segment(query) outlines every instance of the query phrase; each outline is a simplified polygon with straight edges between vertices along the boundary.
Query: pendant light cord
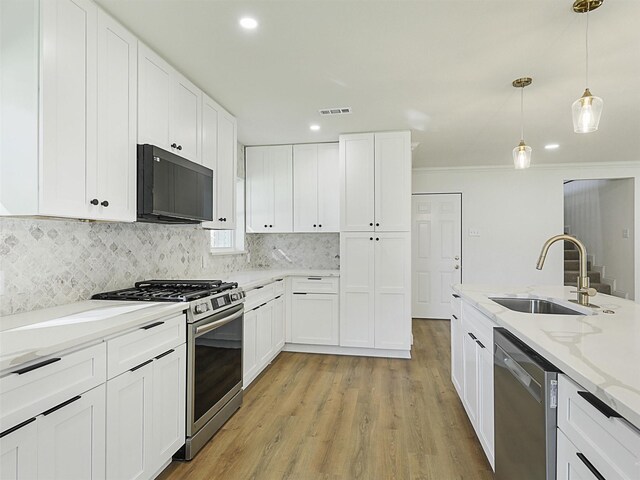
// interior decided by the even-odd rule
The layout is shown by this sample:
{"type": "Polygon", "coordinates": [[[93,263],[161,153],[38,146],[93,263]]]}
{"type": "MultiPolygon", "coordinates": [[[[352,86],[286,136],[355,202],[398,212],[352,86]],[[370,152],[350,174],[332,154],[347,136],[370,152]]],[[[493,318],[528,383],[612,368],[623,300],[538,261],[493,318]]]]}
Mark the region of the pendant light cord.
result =
{"type": "Polygon", "coordinates": [[[588,40],[589,24],[589,19],[590,5],[587,6],[586,27],[585,43],[586,57],[586,65],[585,67],[586,71],[585,75],[586,79],[586,87],[588,90],[589,84],[589,44],[588,40]]]}
{"type": "Polygon", "coordinates": [[[524,118],[523,101],[523,97],[524,87],[525,86],[521,87],[521,141],[524,141],[524,118]]]}

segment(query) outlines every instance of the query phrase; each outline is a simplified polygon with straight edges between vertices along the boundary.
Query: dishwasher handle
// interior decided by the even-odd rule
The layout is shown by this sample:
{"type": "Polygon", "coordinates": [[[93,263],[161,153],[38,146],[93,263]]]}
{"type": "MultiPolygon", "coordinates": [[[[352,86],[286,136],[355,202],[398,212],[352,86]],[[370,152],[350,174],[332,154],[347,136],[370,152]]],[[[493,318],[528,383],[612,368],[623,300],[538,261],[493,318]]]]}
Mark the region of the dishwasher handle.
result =
{"type": "Polygon", "coordinates": [[[495,360],[498,365],[505,368],[529,393],[538,403],[542,403],[542,388],[540,384],[506,352],[497,344],[495,346],[495,360]]]}

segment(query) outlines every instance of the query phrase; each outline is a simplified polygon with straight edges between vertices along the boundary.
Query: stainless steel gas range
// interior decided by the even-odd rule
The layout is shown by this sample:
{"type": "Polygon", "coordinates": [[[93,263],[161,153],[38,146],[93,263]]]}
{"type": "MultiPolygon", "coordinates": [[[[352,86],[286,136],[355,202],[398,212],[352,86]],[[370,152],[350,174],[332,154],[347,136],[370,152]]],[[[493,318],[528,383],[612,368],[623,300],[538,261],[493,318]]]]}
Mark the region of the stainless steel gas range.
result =
{"type": "Polygon", "coordinates": [[[242,352],[244,301],[244,291],[235,283],[227,283],[217,280],[192,280],[176,281],[153,280],[136,283],[134,288],[96,294],[93,299],[168,302],[187,302],[187,362],[186,435],[185,444],[173,458],[191,460],[196,454],[242,404],[242,352]]]}

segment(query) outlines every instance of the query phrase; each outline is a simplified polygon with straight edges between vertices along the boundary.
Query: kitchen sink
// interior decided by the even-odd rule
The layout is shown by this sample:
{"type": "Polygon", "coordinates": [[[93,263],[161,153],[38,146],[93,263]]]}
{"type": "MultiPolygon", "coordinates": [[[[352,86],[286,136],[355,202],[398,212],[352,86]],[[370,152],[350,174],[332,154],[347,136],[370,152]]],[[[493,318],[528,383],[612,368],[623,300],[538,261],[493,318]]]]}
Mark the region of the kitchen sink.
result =
{"type": "Polygon", "coordinates": [[[490,297],[491,300],[513,311],[527,313],[561,315],[586,315],[584,313],[547,300],[530,298],[512,298],[490,297]]]}

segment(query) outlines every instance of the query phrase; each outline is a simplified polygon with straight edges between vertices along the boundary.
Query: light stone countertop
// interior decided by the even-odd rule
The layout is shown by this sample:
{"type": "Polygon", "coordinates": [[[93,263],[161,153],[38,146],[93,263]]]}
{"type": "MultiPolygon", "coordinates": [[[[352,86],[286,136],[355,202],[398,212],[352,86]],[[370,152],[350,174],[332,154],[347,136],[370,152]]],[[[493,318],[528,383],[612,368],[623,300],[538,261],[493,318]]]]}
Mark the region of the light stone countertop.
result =
{"type": "Polygon", "coordinates": [[[601,309],[594,309],[567,302],[576,298],[575,287],[551,286],[541,286],[517,288],[500,286],[456,285],[454,291],[498,324],[511,332],[583,387],[615,410],[640,430],[640,304],[608,295],[598,294],[590,300],[601,309]],[[530,297],[553,300],[577,310],[584,310],[591,315],[555,315],[520,313],[508,309],[490,300],[489,296],[518,297],[530,297]],[[613,310],[613,314],[603,313],[603,309],[613,310]]]}
{"type": "Polygon", "coordinates": [[[299,269],[295,270],[250,270],[235,272],[225,275],[225,281],[236,282],[246,291],[250,290],[258,286],[267,284],[289,276],[340,276],[340,270],[310,270],[299,269]]]}
{"type": "Polygon", "coordinates": [[[184,303],[115,301],[101,300],[88,300],[60,306],[0,317],[0,374],[45,357],[79,347],[99,343],[109,336],[121,334],[162,317],[179,314],[187,307],[184,303]]]}

